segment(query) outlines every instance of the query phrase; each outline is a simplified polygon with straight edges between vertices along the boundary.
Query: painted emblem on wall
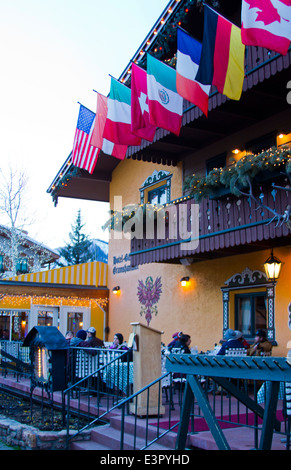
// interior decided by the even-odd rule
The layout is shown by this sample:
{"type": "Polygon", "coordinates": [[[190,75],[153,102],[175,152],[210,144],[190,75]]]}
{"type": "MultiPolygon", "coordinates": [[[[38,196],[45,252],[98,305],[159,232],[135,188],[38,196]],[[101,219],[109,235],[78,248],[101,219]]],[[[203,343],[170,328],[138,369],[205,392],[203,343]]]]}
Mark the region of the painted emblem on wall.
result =
{"type": "Polygon", "coordinates": [[[151,276],[146,277],[145,285],[142,280],[138,280],[137,296],[141,305],[141,309],[140,313],[141,317],[144,313],[148,327],[153,315],[157,315],[158,312],[156,303],[157,304],[160,298],[162,291],[162,286],[161,277],[157,277],[154,282],[151,276]]]}

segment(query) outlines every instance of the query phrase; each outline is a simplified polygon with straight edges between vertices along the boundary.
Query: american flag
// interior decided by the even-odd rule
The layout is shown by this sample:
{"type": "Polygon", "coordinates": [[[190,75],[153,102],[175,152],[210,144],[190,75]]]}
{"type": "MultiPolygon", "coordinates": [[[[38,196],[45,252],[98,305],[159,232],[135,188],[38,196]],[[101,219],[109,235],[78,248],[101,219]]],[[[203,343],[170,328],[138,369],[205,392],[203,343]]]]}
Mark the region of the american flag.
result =
{"type": "Polygon", "coordinates": [[[74,166],[87,170],[91,174],[93,173],[98,157],[100,150],[90,144],[92,132],[93,132],[95,120],[95,113],[90,110],[82,105],[80,105],[80,108],[75,136],[74,141],[72,155],[72,162],[74,166]]]}

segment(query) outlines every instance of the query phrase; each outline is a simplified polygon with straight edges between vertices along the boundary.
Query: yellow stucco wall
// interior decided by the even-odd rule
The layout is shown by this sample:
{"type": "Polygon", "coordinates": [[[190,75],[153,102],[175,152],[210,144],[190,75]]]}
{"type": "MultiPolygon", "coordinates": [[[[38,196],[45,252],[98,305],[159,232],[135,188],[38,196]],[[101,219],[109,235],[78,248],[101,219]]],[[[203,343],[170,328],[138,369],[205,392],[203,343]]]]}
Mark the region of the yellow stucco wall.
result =
{"type": "Polygon", "coordinates": [[[103,339],[104,331],[104,325],[106,325],[106,314],[105,309],[101,308],[98,304],[92,302],[91,307],[91,325],[95,327],[96,329],[96,336],[99,338],[103,339]]]}
{"type": "MultiPolygon", "coordinates": [[[[191,347],[197,345],[199,350],[205,351],[211,348],[222,339],[223,321],[222,296],[221,288],[228,279],[236,273],[240,273],[247,267],[252,270],[264,271],[263,264],[270,253],[268,250],[196,263],[188,267],[177,264],[154,263],[140,266],[136,269],[125,272],[124,268],[129,265],[130,241],[124,238],[115,239],[113,233],[109,242],[108,285],[110,290],[109,311],[109,339],[112,340],[115,333],[121,332],[127,340],[132,329],[130,323],[139,321],[146,324],[145,316],[140,314],[142,307],[137,295],[138,280],[145,282],[147,277],[151,276],[154,282],[161,275],[162,291],[157,305],[157,315],[153,314],[150,324],[152,328],[163,331],[162,341],[167,344],[171,339],[172,334],[178,330],[191,335],[192,341],[191,347]],[[182,288],[179,281],[184,276],[190,276],[190,283],[186,288],[182,288]],[[120,286],[120,293],[115,296],[112,292],[113,286],[120,286]]],[[[119,165],[114,172],[111,187],[111,202],[115,194],[123,197],[123,205],[139,202],[139,188],[142,183],[154,170],[166,169],[173,172],[171,199],[179,198],[182,193],[181,183],[182,179],[180,167],[172,168],[141,162],[126,160],[119,165]]],[[[291,247],[275,249],[275,253],[284,263],[280,278],[277,284],[275,302],[275,320],[276,338],[278,345],[273,351],[273,355],[285,355],[287,351],[287,344],[291,339],[291,331],[288,327],[288,306],[291,301],[290,279],[291,269],[291,247]]],[[[234,302],[230,300],[230,327],[234,327],[234,302]]]]}

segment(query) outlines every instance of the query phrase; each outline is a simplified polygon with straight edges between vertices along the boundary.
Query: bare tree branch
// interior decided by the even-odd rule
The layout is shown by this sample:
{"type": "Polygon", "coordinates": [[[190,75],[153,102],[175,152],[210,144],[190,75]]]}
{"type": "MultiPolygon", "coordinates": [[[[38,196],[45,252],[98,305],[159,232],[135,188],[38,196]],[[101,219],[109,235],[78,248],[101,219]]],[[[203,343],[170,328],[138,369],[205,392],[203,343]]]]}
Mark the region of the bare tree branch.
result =
{"type": "MultiPolygon", "coordinates": [[[[283,214],[278,213],[276,210],[267,205],[262,202],[261,198],[254,196],[253,191],[252,183],[250,178],[248,175],[247,179],[249,190],[248,192],[245,192],[236,186],[236,181],[234,185],[237,191],[242,195],[249,198],[254,201],[257,206],[256,211],[260,208],[268,211],[273,214],[273,217],[269,223],[271,223],[276,220],[277,220],[276,226],[280,225],[280,226],[284,223],[286,224],[289,230],[291,230],[291,223],[290,219],[291,213],[291,208],[288,204],[283,214]]],[[[273,184],[273,188],[280,189],[287,191],[291,191],[291,188],[285,187],[277,186],[273,184]]]]}

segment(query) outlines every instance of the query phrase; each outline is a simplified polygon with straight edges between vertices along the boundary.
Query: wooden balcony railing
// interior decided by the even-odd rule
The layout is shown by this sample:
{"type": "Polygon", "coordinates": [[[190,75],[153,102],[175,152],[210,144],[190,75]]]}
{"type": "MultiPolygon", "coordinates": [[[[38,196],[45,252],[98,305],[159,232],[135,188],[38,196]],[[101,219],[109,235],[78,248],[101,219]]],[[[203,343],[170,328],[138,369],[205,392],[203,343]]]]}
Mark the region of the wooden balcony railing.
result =
{"type": "MultiPolygon", "coordinates": [[[[131,266],[155,262],[179,262],[184,258],[193,258],[194,261],[267,248],[273,245],[286,244],[290,239],[290,232],[286,224],[274,219],[274,214],[267,210],[259,208],[253,200],[246,196],[238,197],[230,194],[218,199],[203,199],[198,206],[193,198],[183,197],[164,207],[165,214],[164,223],[164,236],[159,236],[163,231],[158,225],[162,220],[155,222],[154,237],[135,238],[131,239],[131,266]],[[181,232],[181,224],[186,226],[187,222],[187,231],[181,232]]],[[[286,209],[291,203],[291,191],[280,191],[274,192],[270,186],[264,190],[264,205],[276,210],[280,214],[284,214],[286,209]]]]}

